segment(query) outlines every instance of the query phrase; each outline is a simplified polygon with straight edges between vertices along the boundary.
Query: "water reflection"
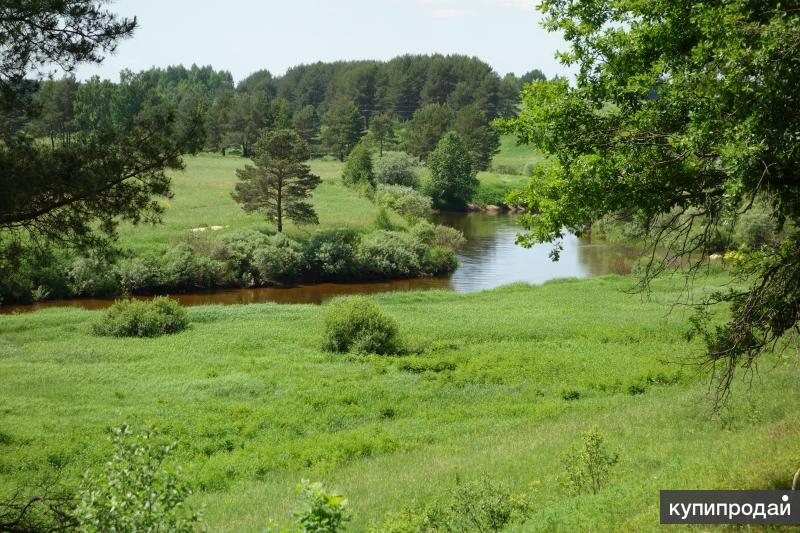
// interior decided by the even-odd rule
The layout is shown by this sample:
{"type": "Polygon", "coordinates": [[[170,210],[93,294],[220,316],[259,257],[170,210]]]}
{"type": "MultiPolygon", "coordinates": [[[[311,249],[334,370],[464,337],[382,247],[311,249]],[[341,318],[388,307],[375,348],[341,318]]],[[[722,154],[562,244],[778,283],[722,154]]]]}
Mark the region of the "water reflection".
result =
{"type": "MultiPolygon", "coordinates": [[[[455,227],[463,232],[468,241],[459,254],[461,267],[448,278],[406,280],[372,283],[338,284],[329,283],[285,288],[234,289],[192,294],[176,294],[171,296],[187,306],[210,304],[241,304],[266,302],[318,304],[337,295],[436,289],[447,289],[459,292],[472,292],[515,282],[541,283],[551,279],[567,277],[583,278],[608,274],[628,274],[638,253],[633,249],[600,243],[596,243],[570,235],[563,242],[563,250],[557,263],[549,259],[550,245],[538,245],[528,249],[515,245],[515,236],[520,230],[512,214],[468,213],[446,213],[433,216],[435,222],[455,227]]],[[[114,300],[91,298],[49,301],[31,305],[15,306],[0,306],[0,313],[23,312],[52,307],[105,308],[114,300]]]]}

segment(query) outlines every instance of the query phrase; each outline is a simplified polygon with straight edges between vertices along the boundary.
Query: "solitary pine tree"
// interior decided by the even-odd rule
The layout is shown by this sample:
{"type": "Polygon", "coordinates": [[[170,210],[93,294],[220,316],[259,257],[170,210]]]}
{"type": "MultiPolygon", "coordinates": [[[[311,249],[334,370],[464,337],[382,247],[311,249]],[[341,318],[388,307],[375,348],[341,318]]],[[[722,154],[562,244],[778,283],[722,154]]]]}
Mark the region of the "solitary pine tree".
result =
{"type": "Polygon", "coordinates": [[[249,165],[237,170],[239,181],[232,196],[249,213],[264,211],[268,220],[276,224],[278,232],[282,232],[284,216],[297,223],[318,224],[318,218],[312,205],[306,201],[321,181],[319,176],[310,173],[310,168],[306,163],[310,155],[307,143],[294,130],[285,129],[263,132],[253,147],[255,166],[249,165]]]}
{"type": "Polygon", "coordinates": [[[463,209],[472,198],[479,184],[474,168],[474,162],[461,137],[453,132],[449,132],[441,139],[433,152],[429,155],[427,163],[431,174],[429,189],[430,194],[436,207],[456,209],[463,209]]]}

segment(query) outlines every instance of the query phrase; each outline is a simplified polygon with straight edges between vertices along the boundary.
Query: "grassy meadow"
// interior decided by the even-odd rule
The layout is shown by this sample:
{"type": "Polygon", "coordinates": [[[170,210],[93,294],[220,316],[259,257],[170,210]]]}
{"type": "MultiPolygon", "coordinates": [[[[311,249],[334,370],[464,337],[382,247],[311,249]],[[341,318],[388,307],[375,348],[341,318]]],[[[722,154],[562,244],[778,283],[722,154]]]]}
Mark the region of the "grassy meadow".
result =
{"type": "Polygon", "coordinates": [[[192,323],[186,332],[154,339],[98,338],[87,333],[98,312],[54,308],[30,314],[0,316],[0,484],[4,492],[57,471],[64,483],[74,484],[85,469],[100,466],[112,450],[107,429],[126,423],[138,428],[150,425],[180,444],[174,458],[196,491],[190,503],[203,509],[206,526],[213,531],[261,531],[269,519],[288,521],[295,501],[291,488],[302,478],[321,480],[349,496],[352,518],[348,531],[363,531],[389,510],[435,497],[462,480],[485,475],[531,497],[532,509],[527,521],[511,528],[517,531],[657,530],[659,489],[786,488],[799,459],[800,418],[795,395],[798,363],[793,352],[771,356],[750,386],[737,386],[732,404],[716,416],[711,411],[707,377],[689,364],[702,348],[698,341],[686,341],[687,313],[667,305],[678,296],[679,283],[658,280],[650,301],[629,292],[634,280],[622,277],[553,281],[540,286],[513,285],[478,293],[423,292],[380,295],[373,299],[398,322],[407,343],[420,349],[418,355],[388,356],[333,355],[319,350],[325,306],[269,304],[188,308],[192,323]],[[594,425],[621,459],[599,495],[567,496],[559,484],[562,453],[594,425]]]}
{"type": "MultiPolygon", "coordinates": [[[[220,226],[224,229],[204,234],[222,234],[241,229],[275,229],[258,214],[248,214],[230,197],[237,181],[236,169],[250,163],[249,159],[232,154],[224,157],[215,153],[202,153],[195,156],[185,156],[185,170],[171,173],[174,198],[163,201],[166,211],[161,225],[126,225],[121,228],[121,244],[137,252],[163,249],[178,238],[192,235],[192,228],[220,226]]],[[[320,221],[319,226],[297,226],[288,220],[285,231],[291,238],[305,238],[321,230],[346,226],[359,228],[369,226],[378,214],[378,208],[366,198],[345,187],[340,180],[344,164],[337,160],[327,158],[310,160],[311,170],[322,178],[322,183],[315,191],[312,200],[320,221]]],[[[493,202],[508,190],[525,182],[525,176],[488,171],[479,173],[482,190],[478,194],[479,200],[482,193],[493,202]]],[[[494,163],[521,172],[525,164],[537,160],[538,156],[528,147],[517,147],[512,137],[503,136],[500,153],[495,156],[494,163]]],[[[426,169],[421,168],[421,180],[427,179],[426,169]]],[[[400,226],[404,223],[398,216],[392,220],[400,226]]]]}

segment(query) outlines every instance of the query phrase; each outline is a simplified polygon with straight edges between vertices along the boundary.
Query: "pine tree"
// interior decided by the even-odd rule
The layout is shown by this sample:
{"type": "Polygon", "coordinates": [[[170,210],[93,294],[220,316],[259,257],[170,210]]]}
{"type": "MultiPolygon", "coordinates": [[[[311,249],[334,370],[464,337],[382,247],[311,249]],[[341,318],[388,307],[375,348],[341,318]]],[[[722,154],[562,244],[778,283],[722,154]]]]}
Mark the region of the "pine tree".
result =
{"type": "Polygon", "coordinates": [[[351,100],[341,99],[334,102],[323,118],[323,136],[326,146],[337,154],[340,161],[344,160],[361,137],[363,130],[363,118],[355,104],[351,100]]]}
{"type": "Polygon", "coordinates": [[[310,155],[308,145],[294,130],[284,129],[263,132],[253,147],[253,161],[256,166],[248,165],[243,169],[236,170],[239,180],[232,195],[247,213],[260,212],[265,213],[267,220],[276,224],[278,232],[282,232],[284,217],[300,224],[318,224],[318,218],[312,205],[306,201],[321,181],[319,176],[311,174],[309,165],[305,163],[310,155]]]}
{"type": "Polygon", "coordinates": [[[386,114],[381,113],[373,116],[369,127],[370,135],[374,142],[378,145],[379,151],[379,157],[383,157],[384,145],[393,140],[394,134],[393,123],[391,117],[386,114]]]}

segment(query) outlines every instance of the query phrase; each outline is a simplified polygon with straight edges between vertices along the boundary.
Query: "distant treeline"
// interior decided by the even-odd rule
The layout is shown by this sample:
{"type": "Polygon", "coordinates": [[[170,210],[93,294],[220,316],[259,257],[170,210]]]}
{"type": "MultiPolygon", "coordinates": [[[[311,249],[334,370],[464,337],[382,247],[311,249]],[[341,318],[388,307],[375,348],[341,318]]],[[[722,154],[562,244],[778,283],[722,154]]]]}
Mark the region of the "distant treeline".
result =
{"type": "MultiPolygon", "coordinates": [[[[546,77],[537,69],[519,77],[511,73],[502,78],[486,63],[476,58],[456,55],[406,55],[387,61],[347,61],[301,65],[291,68],[282,76],[274,76],[267,70],[257,71],[236,84],[229,72],[205,66],[155,68],[137,73],[123,70],[117,83],[96,78],[81,83],[70,77],[30,84],[30,97],[35,103],[31,117],[16,117],[20,127],[54,143],[69,143],[74,133],[104,126],[97,121],[112,120],[121,121],[136,115],[145,99],[156,97],[193,125],[201,118],[203,126],[201,148],[221,152],[234,147],[246,156],[259,131],[264,128],[295,128],[319,151],[343,157],[369,128],[374,116],[397,125],[413,118],[421,109],[429,115],[437,113],[453,124],[457,121],[487,124],[494,117],[515,115],[521,84],[546,77]]],[[[425,158],[427,146],[410,150],[425,158]]]]}

